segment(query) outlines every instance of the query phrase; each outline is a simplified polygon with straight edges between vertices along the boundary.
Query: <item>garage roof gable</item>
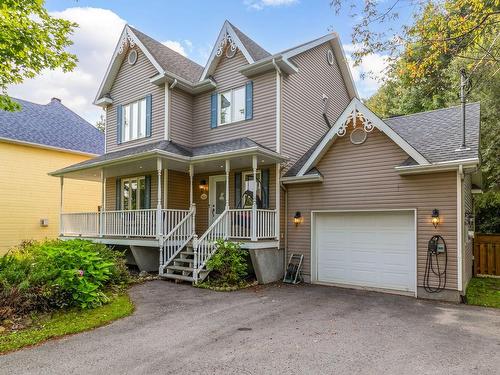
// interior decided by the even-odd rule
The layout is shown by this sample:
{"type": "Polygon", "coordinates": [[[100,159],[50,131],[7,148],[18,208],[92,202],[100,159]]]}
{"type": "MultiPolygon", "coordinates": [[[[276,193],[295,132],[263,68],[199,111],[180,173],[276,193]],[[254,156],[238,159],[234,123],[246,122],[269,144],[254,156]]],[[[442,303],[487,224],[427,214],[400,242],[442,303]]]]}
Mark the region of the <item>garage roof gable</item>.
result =
{"type": "Polygon", "coordinates": [[[337,137],[341,137],[346,135],[348,127],[356,121],[361,121],[363,127],[366,132],[371,132],[375,127],[384,133],[402,149],[414,160],[420,165],[430,165],[429,161],[390,127],[381,119],[376,115],[357,98],[353,98],[350,103],[339,117],[335,123],[320,141],[313,148],[303,160],[303,164],[295,175],[298,176],[304,176],[312,168],[316,165],[326,152],[337,137]]]}

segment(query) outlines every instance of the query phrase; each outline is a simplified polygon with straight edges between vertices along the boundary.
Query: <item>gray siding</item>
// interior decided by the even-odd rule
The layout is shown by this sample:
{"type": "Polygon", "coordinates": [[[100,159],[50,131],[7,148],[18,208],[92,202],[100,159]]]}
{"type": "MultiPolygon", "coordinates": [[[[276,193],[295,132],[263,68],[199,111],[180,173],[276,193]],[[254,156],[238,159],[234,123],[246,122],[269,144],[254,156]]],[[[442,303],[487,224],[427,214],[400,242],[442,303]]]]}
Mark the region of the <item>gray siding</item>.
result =
{"type": "MultiPolygon", "coordinates": [[[[472,228],[471,228],[464,224],[463,243],[462,263],[463,263],[462,279],[463,289],[464,293],[468,284],[468,283],[472,277],[473,271],[473,241],[468,238],[468,230],[474,230],[473,226],[472,228]]],[[[471,175],[467,174],[464,179],[462,187],[463,201],[463,217],[467,213],[473,214],[474,211],[473,206],[473,196],[471,191],[472,187],[471,179],[471,175]]]]}
{"type": "MultiPolygon", "coordinates": [[[[276,144],[275,140],[276,130],[276,92],[275,73],[271,72],[253,78],[253,119],[225,125],[212,129],[210,125],[210,92],[198,95],[194,99],[193,126],[193,147],[208,143],[212,143],[242,137],[248,137],[261,144],[274,150],[276,144]]],[[[226,90],[243,86],[249,79],[238,72],[238,68],[248,64],[242,53],[238,51],[236,55],[230,59],[223,56],[220,61],[213,76],[217,84],[217,92],[221,92],[226,90]]]]}
{"type": "Polygon", "coordinates": [[[170,107],[169,116],[170,138],[173,142],[189,147],[191,146],[193,133],[193,97],[189,94],[174,88],[174,89],[170,91],[170,107]]]}
{"type": "Polygon", "coordinates": [[[331,48],[329,42],[319,46],[294,57],[291,61],[298,66],[300,72],[283,78],[282,91],[282,154],[290,158],[289,165],[291,165],[307,151],[328,129],[322,115],[324,106],[322,98],[324,93],[330,100],[328,116],[332,125],[349,103],[350,99],[338,66],[337,61],[332,67],[327,63],[326,54],[327,50],[331,48]]]}
{"type": "Polygon", "coordinates": [[[106,112],[106,152],[111,152],[121,149],[164,139],[164,87],[157,86],[150,83],[149,79],[158,73],[157,71],[140,49],[137,48],[138,54],[138,59],[135,65],[129,65],[125,59],[122,64],[116,77],[110,92],[113,101],[113,105],[108,106],[106,112]],[[142,98],[149,94],[152,94],[152,132],[151,137],[143,138],[131,141],[125,143],[117,144],[117,129],[116,106],[126,104],[142,98]]]}
{"type": "Polygon", "coordinates": [[[418,286],[422,286],[427,252],[428,241],[433,234],[442,234],[447,243],[449,258],[447,288],[457,290],[457,193],[456,172],[450,172],[405,176],[401,176],[393,169],[409,156],[385,135],[376,129],[368,135],[367,142],[361,145],[352,145],[349,140],[349,135],[338,138],[319,163],[317,167],[324,177],[324,183],[292,185],[288,186],[288,253],[301,253],[305,255],[304,273],[310,275],[311,235],[311,210],[390,209],[417,209],[417,266],[418,286]],[[431,213],[434,208],[440,209],[441,223],[436,230],[431,223],[431,213]],[[295,211],[301,211],[305,221],[296,228],[291,221],[295,211]]]}

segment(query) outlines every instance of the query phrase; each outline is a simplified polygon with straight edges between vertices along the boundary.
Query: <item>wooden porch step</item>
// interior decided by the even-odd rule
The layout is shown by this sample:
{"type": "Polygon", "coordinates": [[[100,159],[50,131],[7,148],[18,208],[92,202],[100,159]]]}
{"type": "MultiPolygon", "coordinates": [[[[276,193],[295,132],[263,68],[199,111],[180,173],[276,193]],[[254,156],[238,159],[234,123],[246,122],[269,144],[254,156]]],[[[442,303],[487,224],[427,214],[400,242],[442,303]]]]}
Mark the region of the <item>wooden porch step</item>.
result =
{"type": "Polygon", "coordinates": [[[188,272],[193,272],[193,268],[191,267],[177,266],[179,265],[171,265],[173,266],[168,266],[164,268],[167,270],[177,271],[188,272]]]}
{"type": "Polygon", "coordinates": [[[163,278],[176,280],[180,280],[190,282],[192,283],[194,281],[193,277],[189,276],[182,275],[178,274],[170,273],[171,274],[167,273],[160,276],[163,278]]]}
{"type": "Polygon", "coordinates": [[[194,259],[184,258],[176,258],[172,261],[175,263],[176,262],[184,263],[188,263],[190,264],[194,263],[194,259]]]}

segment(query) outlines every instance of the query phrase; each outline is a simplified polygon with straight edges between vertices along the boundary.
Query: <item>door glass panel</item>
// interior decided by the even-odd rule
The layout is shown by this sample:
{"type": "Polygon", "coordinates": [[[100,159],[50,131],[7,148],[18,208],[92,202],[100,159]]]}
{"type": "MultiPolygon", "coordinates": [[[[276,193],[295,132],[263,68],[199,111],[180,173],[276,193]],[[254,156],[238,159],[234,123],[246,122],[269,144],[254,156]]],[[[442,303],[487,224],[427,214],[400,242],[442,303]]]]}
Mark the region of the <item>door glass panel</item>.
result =
{"type": "Polygon", "coordinates": [[[123,208],[124,210],[128,210],[129,208],[129,200],[130,194],[129,190],[130,190],[128,181],[124,181],[123,188],[123,208]]]}
{"type": "Polygon", "coordinates": [[[138,209],[137,205],[138,201],[138,186],[136,178],[130,181],[130,209],[134,210],[138,209]]]}
{"type": "Polygon", "coordinates": [[[215,208],[215,210],[216,214],[220,214],[224,211],[225,205],[225,181],[217,181],[216,184],[215,208]]]}

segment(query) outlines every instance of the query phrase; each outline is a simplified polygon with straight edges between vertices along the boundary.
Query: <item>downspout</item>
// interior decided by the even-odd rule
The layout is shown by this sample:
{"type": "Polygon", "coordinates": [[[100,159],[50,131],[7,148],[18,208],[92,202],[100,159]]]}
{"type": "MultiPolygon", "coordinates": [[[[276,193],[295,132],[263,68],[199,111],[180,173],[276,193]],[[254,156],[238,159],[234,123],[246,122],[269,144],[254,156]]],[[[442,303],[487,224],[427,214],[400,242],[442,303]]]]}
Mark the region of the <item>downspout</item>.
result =
{"type": "Polygon", "coordinates": [[[275,59],[273,57],[272,63],[276,70],[276,152],[281,153],[281,83],[282,71],[276,63],[275,59]]]}
{"type": "Polygon", "coordinates": [[[287,221],[288,213],[288,191],[285,185],[281,182],[280,183],[281,190],[282,188],[284,192],[285,206],[284,213],[285,217],[284,234],[284,272],[286,272],[288,256],[288,219],[287,221]]]}
{"type": "Polygon", "coordinates": [[[170,91],[176,86],[178,82],[175,78],[173,82],[170,86],[165,81],[165,104],[164,102],[165,108],[164,130],[164,138],[165,140],[170,141],[170,108],[170,91]]]}
{"type": "Polygon", "coordinates": [[[459,292],[463,292],[462,283],[462,274],[463,266],[462,262],[463,240],[463,225],[464,221],[463,216],[463,184],[464,176],[463,165],[459,165],[457,175],[457,284],[457,288],[459,292]]]}

